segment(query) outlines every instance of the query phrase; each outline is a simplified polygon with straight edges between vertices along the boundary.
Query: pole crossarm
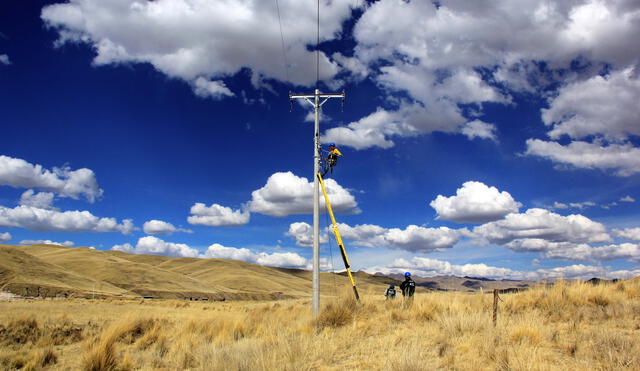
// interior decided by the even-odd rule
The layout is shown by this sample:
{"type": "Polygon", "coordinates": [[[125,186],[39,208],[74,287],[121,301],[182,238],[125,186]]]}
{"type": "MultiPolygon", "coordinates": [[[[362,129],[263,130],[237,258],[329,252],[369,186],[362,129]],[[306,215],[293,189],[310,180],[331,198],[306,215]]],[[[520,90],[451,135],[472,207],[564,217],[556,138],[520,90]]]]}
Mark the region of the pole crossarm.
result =
{"type": "Polygon", "coordinates": [[[320,93],[316,94],[295,94],[289,93],[290,100],[291,99],[312,99],[316,97],[321,98],[345,98],[345,92],[338,94],[324,94],[320,93]]]}
{"type": "Polygon", "coordinates": [[[340,250],[344,264],[354,292],[355,297],[359,302],[359,295],[357,289],[356,284],[350,269],[350,265],[344,244],[341,237],[338,227],[329,199],[328,195],[325,188],[323,179],[321,174],[317,172],[317,178],[319,181],[325,200],[327,208],[331,218],[332,224],[332,230],[336,238],[336,242],[340,248],[340,250]]]}

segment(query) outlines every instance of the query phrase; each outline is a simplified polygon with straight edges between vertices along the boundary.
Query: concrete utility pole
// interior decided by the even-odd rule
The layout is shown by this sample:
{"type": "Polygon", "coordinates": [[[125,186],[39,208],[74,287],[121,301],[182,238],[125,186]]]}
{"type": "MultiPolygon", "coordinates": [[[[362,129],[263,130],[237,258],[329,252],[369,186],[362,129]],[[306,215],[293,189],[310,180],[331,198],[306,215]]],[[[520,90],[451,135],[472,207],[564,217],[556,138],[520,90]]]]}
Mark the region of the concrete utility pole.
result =
{"type": "Polygon", "coordinates": [[[313,177],[314,181],[313,206],[314,211],[313,220],[313,262],[312,305],[314,318],[318,316],[319,310],[319,291],[320,286],[319,279],[319,186],[318,177],[321,155],[320,151],[319,130],[319,115],[321,106],[331,98],[341,98],[343,103],[345,98],[344,90],[341,94],[321,94],[319,89],[315,89],[315,94],[289,94],[290,101],[293,102],[293,99],[304,99],[314,107],[315,115],[314,146],[314,172],[313,177]]]}

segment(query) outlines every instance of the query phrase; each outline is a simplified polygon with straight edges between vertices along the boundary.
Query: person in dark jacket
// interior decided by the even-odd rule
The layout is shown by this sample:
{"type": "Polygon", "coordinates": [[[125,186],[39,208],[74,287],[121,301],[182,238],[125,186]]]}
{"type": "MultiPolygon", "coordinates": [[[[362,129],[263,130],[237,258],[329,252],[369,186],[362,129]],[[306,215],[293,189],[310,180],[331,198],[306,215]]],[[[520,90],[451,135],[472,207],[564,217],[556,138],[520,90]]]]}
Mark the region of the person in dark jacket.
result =
{"type": "Polygon", "coordinates": [[[395,286],[394,284],[390,284],[389,288],[386,289],[384,296],[385,296],[387,300],[391,299],[395,299],[396,295],[396,291],[395,286]]]}
{"type": "Polygon", "coordinates": [[[405,299],[410,298],[412,298],[415,292],[416,283],[415,282],[411,277],[411,276],[410,272],[405,272],[404,277],[405,275],[405,282],[404,280],[400,286],[402,293],[402,294],[405,299]]]}

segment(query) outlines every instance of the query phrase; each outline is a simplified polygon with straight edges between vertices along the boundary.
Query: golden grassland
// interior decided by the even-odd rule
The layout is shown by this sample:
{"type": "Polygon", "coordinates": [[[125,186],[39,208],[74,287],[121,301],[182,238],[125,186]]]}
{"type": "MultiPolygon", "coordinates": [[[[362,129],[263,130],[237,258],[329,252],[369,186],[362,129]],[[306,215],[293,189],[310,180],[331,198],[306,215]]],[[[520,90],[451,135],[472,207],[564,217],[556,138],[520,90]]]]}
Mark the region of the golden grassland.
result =
{"type": "Polygon", "coordinates": [[[412,303],[398,299],[386,303],[381,296],[365,295],[359,304],[350,298],[323,298],[324,306],[317,321],[311,318],[308,300],[285,300],[274,302],[231,302],[51,300],[0,302],[0,367],[7,369],[135,370],[170,369],[223,370],[425,370],[442,369],[465,370],[640,370],[640,280],[636,279],[598,286],[575,282],[560,282],[551,287],[540,286],[524,292],[502,295],[496,328],[492,323],[492,294],[436,292],[417,294],[412,303]]]}
{"type": "MultiPolygon", "coordinates": [[[[40,245],[22,246],[0,245],[0,290],[7,291],[23,296],[46,297],[104,298],[115,297],[134,299],[143,296],[152,296],[165,299],[182,299],[190,297],[207,298],[211,300],[266,300],[307,297],[312,285],[310,271],[262,266],[239,261],[218,259],[180,258],[149,255],[129,254],[117,251],[100,251],[81,247],[75,248],[53,245],[40,245]]],[[[346,276],[322,272],[322,292],[329,292],[334,282],[345,284],[348,280],[346,276]]],[[[363,272],[355,274],[359,284],[365,286],[395,282],[385,277],[376,277],[363,272]]]]}

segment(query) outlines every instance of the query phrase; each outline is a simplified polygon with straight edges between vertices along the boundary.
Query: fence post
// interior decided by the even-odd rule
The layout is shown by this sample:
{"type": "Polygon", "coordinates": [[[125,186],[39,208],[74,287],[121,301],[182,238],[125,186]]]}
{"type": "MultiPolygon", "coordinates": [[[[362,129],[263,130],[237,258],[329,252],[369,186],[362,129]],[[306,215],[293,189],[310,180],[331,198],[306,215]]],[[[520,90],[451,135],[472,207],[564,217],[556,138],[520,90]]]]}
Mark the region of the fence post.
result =
{"type": "Polygon", "coordinates": [[[493,326],[495,327],[497,322],[497,318],[498,302],[498,289],[494,289],[493,294],[493,326]]]}

